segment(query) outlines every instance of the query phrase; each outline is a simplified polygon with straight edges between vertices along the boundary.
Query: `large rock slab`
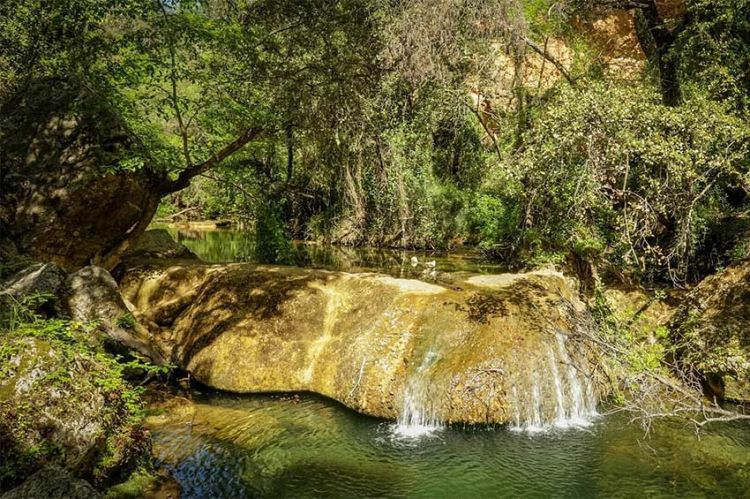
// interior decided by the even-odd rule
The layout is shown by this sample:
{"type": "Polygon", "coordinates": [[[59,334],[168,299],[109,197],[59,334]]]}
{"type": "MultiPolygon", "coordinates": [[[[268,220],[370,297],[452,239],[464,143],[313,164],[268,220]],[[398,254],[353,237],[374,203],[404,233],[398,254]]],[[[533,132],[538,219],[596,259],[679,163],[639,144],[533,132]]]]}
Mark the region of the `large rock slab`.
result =
{"type": "Polygon", "coordinates": [[[691,291],[672,323],[673,340],[678,349],[679,361],[705,378],[706,389],[721,398],[750,401],[750,260],[730,266],[722,271],[705,279],[691,291]]]}
{"type": "Polygon", "coordinates": [[[358,411],[375,416],[476,423],[517,421],[545,422],[579,416],[593,409],[598,388],[586,344],[578,333],[590,327],[590,316],[562,275],[554,272],[484,276],[464,274],[449,275],[451,283],[444,285],[385,276],[247,264],[210,265],[162,260],[126,270],[119,285],[125,297],[155,326],[153,341],[164,357],[189,370],[197,380],[217,389],[243,393],[309,391],[328,396],[358,411]]]}

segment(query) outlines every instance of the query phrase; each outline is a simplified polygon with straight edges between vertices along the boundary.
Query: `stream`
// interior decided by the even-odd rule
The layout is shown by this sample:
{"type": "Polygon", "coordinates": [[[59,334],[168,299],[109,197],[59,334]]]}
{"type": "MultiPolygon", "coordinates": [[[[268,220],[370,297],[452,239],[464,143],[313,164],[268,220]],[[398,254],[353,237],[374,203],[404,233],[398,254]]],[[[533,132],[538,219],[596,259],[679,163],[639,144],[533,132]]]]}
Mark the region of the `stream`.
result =
{"type": "MultiPolygon", "coordinates": [[[[638,424],[631,424],[624,414],[595,415],[592,409],[579,424],[529,431],[521,425],[482,427],[442,426],[420,416],[417,424],[429,426],[429,431],[407,431],[416,412],[400,421],[385,421],[358,414],[333,401],[312,394],[239,396],[195,389],[190,394],[189,410],[176,417],[166,416],[151,428],[157,462],[169,469],[182,488],[184,498],[304,497],[750,497],[750,426],[738,424],[721,424],[702,431],[699,439],[690,423],[682,421],[659,422],[647,436],[638,424]]],[[[327,247],[297,243],[282,263],[351,271],[378,271],[401,277],[420,277],[421,265],[411,266],[413,255],[419,262],[436,260],[437,268],[446,271],[499,272],[503,270],[466,251],[454,255],[327,247]]],[[[253,261],[252,237],[233,231],[171,231],[174,236],[205,260],[214,262],[253,261]]]]}

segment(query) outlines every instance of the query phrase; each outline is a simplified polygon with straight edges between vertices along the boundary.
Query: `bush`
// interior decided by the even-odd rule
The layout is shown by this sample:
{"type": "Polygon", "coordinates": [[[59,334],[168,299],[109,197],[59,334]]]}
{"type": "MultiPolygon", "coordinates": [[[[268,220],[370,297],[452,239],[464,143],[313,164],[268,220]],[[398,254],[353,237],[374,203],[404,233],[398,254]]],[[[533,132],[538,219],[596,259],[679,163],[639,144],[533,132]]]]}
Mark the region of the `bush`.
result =
{"type": "Polygon", "coordinates": [[[524,145],[508,162],[507,168],[515,172],[524,188],[520,239],[528,252],[561,250],[575,252],[591,261],[602,261],[649,280],[668,278],[676,282],[695,277],[691,272],[706,234],[712,226],[745,206],[728,203],[727,192],[739,188],[746,192],[750,184],[747,167],[750,133],[747,123],[733,115],[722,104],[695,97],[676,109],[663,106],[652,87],[596,82],[579,89],[565,88],[550,101],[524,137],[524,145]]]}
{"type": "Polygon", "coordinates": [[[54,463],[66,467],[79,476],[93,480],[95,484],[104,485],[121,479],[138,466],[149,462],[150,439],[142,424],[141,390],[125,380],[125,371],[158,369],[137,361],[125,362],[104,352],[93,332],[96,324],[84,324],[61,319],[43,319],[26,309],[12,313],[23,321],[6,321],[0,332],[0,490],[12,486],[44,464],[54,463]]]}

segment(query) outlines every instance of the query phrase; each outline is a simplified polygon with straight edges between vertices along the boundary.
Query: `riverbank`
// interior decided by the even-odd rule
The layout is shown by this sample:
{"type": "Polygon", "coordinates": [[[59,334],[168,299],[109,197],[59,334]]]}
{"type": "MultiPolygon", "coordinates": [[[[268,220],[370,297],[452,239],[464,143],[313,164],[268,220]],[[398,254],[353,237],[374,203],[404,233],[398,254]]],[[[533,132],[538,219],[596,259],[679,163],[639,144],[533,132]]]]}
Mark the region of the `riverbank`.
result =
{"type": "MultiPolygon", "coordinates": [[[[302,482],[296,483],[296,476],[309,476],[308,482],[317,483],[320,490],[328,490],[323,482],[337,484],[342,490],[350,487],[359,494],[367,491],[376,494],[384,490],[378,477],[383,471],[374,466],[372,476],[367,473],[358,475],[336,458],[344,453],[352,459],[366,459],[367,455],[378,455],[384,461],[393,461],[396,467],[408,466],[402,460],[409,456],[402,449],[415,449],[418,454],[428,448],[430,453],[435,439],[453,447],[445,456],[445,467],[425,461],[425,469],[413,470],[422,475],[412,483],[408,479],[401,484],[417,496],[426,495],[434,484],[449,487],[427,470],[434,468],[444,474],[459,472],[452,468],[455,460],[460,462],[466,435],[500,435],[497,448],[482,439],[490,448],[488,456],[476,456],[477,462],[494,462],[498,466],[509,466],[498,461],[494,453],[515,445],[516,434],[525,438],[540,438],[529,445],[558,446],[561,442],[568,442],[560,448],[561,454],[578,452],[564,446],[584,445],[581,463],[596,468],[596,474],[605,482],[613,479],[608,462],[630,461],[633,473],[639,473],[633,487],[653,487],[657,495],[667,495],[667,488],[662,487],[663,479],[676,484],[674,490],[690,495],[695,493],[711,493],[729,485],[717,476],[719,466],[729,470],[730,484],[747,474],[747,462],[742,460],[749,438],[745,435],[746,423],[712,423],[710,426],[702,427],[711,420],[736,419],[743,415],[742,409],[723,403],[710,406],[711,400],[702,398],[700,388],[680,384],[678,378],[673,378],[662,362],[671,352],[670,345],[677,345],[672,324],[679,319],[674,310],[696,317],[696,313],[686,308],[692,295],[703,296],[704,309],[712,312],[704,317],[708,324],[719,324],[715,320],[723,304],[742,307],[745,274],[736,268],[706,283],[712,287],[701,294],[691,293],[689,298],[674,293],[646,293],[632,289],[606,289],[588,304],[601,334],[590,338],[596,342],[606,341],[606,349],[615,349],[613,353],[602,352],[590,359],[605,376],[609,376],[609,385],[614,390],[596,409],[601,414],[611,410],[627,410],[639,422],[646,422],[654,433],[647,440],[649,447],[670,449],[662,451],[672,463],[664,473],[648,472],[648,459],[636,453],[633,445],[643,437],[642,428],[632,423],[624,430],[627,417],[595,416],[594,411],[588,411],[575,424],[525,424],[534,417],[534,408],[554,423],[556,411],[563,410],[557,415],[572,416],[572,405],[568,406],[566,400],[575,398],[575,379],[566,371],[572,363],[564,358],[566,339],[559,351],[556,343],[542,344],[536,350],[539,355],[520,355],[529,362],[536,359],[535,369],[526,370],[530,380],[531,373],[541,378],[527,386],[519,383],[518,376],[510,376],[508,365],[499,366],[481,363],[472,382],[485,375],[490,382],[481,382],[478,391],[469,382],[462,393],[471,395],[474,391],[492,403],[505,400],[508,409],[516,408],[524,417],[516,421],[507,414],[496,421],[510,421],[510,425],[495,425],[486,423],[495,419],[485,418],[480,425],[451,426],[451,419],[479,422],[475,419],[462,419],[437,413],[422,420],[425,396],[441,383],[433,383],[431,371],[456,376],[458,364],[450,360],[456,354],[455,348],[468,344],[465,340],[453,344],[446,340],[452,331],[464,331],[471,321],[492,325],[498,318],[512,318],[518,329],[518,335],[525,336],[533,327],[519,326],[518,320],[533,303],[540,314],[538,324],[550,319],[549,307],[561,306],[550,294],[550,300],[538,304],[534,294],[512,301],[502,307],[490,299],[503,289],[515,289],[516,284],[528,281],[528,278],[465,272],[452,273],[443,270],[451,265],[477,265],[477,260],[463,256],[454,264],[449,254],[434,263],[421,255],[414,262],[411,257],[416,255],[401,252],[396,257],[400,269],[410,269],[418,280],[396,279],[372,274],[364,275],[276,266],[272,272],[271,268],[251,264],[208,265],[197,260],[192,252],[175,243],[165,233],[149,233],[148,240],[153,248],[136,248],[146,266],[159,263],[153,258],[182,258],[181,263],[173,259],[167,270],[178,289],[191,287],[187,278],[192,271],[201,268],[226,274],[224,284],[201,284],[194,288],[204,292],[206,299],[216,298],[210,289],[224,297],[211,307],[208,315],[199,313],[202,301],[199,298],[185,303],[188,309],[183,309],[178,300],[183,292],[156,293],[174,304],[169,310],[178,316],[160,314],[159,317],[150,317],[156,309],[144,305],[127,293],[126,297],[134,301],[122,300],[120,291],[105,271],[91,267],[69,275],[62,270],[51,270],[55,279],[14,279],[15,284],[4,284],[4,293],[17,293],[21,289],[19,282],[36,285],[13,297],[37,296],[46,289],[37,284],[53,284],[46,292],[58,301],[46,299],[27,303],[36,307],[10,329],[5,321],[4,336],[0,340],[3,353],[19,341],[53,342],[53,347],[65,353],[61,369],[50,365],[51,373],[77,373],[76,368],[68,368],[68,363],[88,362],[87,356],[107,368],[102,376],[94,375],[92,379],[98,390],[113,391],[128,402],[134,411],[128,418],[132,428],[150,435],[144,442],[150,442],[152,450],[141,453],[151,465],[136,467],[135,473],[123,482],[134,469],[132,466],[113,466],[118,472],[101,474],[101,479],[91,478],[91,471],[72,468],[74,475],[91,480],[113,497],[132,497],[134,490],[144,497],[169,497],[179,493],[164,471],[174,474],[184,497],[200,497],[200,493],[218,493],[216,477],[220,476],[232,491],[304,494],[302,482]],[[459,327],[429,327],[430,321],[416,320],[415,333],[433,332],[440,341],[405,349],[403,373],[396,376],[397,386],[383,393],[394,400],[382,407],[389,407],[396,412],[383,412],[381,415],[399,419],[398,425],[380,419],[364,418],[330,401],[296,392],[279,396],[260,395],[253,398],[222,394],[195,385],[190,379],[201,372],[179,356],[173,357],[181,367],[194,372],[180,376],[180,383],[192,385],[191,390],[173,390],[169,385],[152,385],[150,392],[159,396],[146,395],[145,410],[137,386],[150,377],[147,374],[152,368],[140,363],[134,366],[124,345],[135,349],[149,347],[144,351],[157,357],[169,352],[160,351],[155,340],[159,335],[172,335],[180,329],[179,320],[175,318],[192,307],[193,311],[208,321],[202,326],[194,324],[189,329],[199,333],[212,330],[227,322],[209,320],[212,315],[234,310],[234,313],[251,313],[263,311],[257,308],[241,306],[233,301],[232,292],[251,302],[253,296],[264,293],[265,285],[253,284],[235,271],[245,267],[250,274],[259,272],[272,284],[280,278],[308,275],[319,280],[326,277],[310,290],[294,289],[284,300],[271,300],[278,307],[277,316],[267,328],[260,315],[238,330],[241,336],[251,330],[253,323],[265,331],[259,337],[270,341],[284,335],[279,320],[300,320],[292,312],[306,308],[292,307],[289,312],[280,310],[304,295],[320,291],[327,301],[330,296],[338,296],[337,307],[326,305],[321,309],[326,313],[313,311],[315,317],[328,317],[328,326],[308,327],[311,331],[336,331],[335,323],[368,328],[377,323],[377,319],[392,317],[389,313],[366,313],[368,308],[387,298],[387,292],[376,293],[377,299],[364,299],[364,304],[357,305],[361,289],[355,283],[375,278],[379,286],[390,283],[411,283],[410,286],[422,289],[445,289],[447,293],[460,293],[460,287],[480,291],[475,285],[491,286],[478,294],[491,301],[468,300],[466,308],[460,305],[450,314],[465,314],[468,322],[459,327]],[[348,417],[363,421],[362,426],[343,423],[342,432],[353,431],[352,436],[318,430],[318,425],[325,426],[323,422],[316,422],[311,426],[298,422],[317,417],[306,413],[286,415],[275,412],[286,406],[314,407],[314,413],[328,414],[329,423],[345,421],[348,417]],[[691,450],[682,462],[671,442],[677,442],[682,452],[692,448],[690,443],[695,439],[694,430],[700,429],[701,436],[709,436],[716,443],[709,452],[699,445],[696,450],[691,450]],[[321,449],[323,457],[319,460],[314,455],[289,460],[280,457],[305,443],[301,439],[309,438],[307,445],[321,449]],[[70,322],[67,314],[88,314],[75,316],[84,322],[94,320],[91,328],[68,334],[79,327],[70,322]],[[703,404],[705,420],[690,420],[695,405],[675,405],[687,402],[703,404]],[[247,447],[234,439],[242,431],[256,432],[247,447]],[[653,419],[654,410],[667,407],[673,417],[665,418],[665,422],[653,419]],[[610,443],[611,431],[627,433],[627,443],[610,443]],[[326,291],[338,275],[346,285],[335,293],[326,291]],[[649,384],[663,373],[670,377],[669,385],[649,384]],[[346,310],[364,314],[360,319],[346,322],[346,310]],[[221,471],[219,475],[203,475],[194,466],[221,471]],[[606,455],[594,453],[600,461],[585,456],[601,445],[606,455]],[[243,463],[240,468],[226,465],[223,456],[231,455],[230,461],[243,463]],[[508,397],[508,389],[515,387],[526,396],[508,397]],[[231,419],[250,421],[249,426],[233,427],[231,419]],[[676,397],[669,390],[682,390],[694,398],[676,397]],[[682,468],[701,471],[695,477],[687,477],[682,468]],[[395,444],[394,448],[380,448],[384,440],[395,444]],[[75,299],[70,296],[71,289],[84,294],[75,299]],[[598,437],[581,439],[581,435],[598,435],[605,440],[599,442],[598,437]],[[336,442],[347,442],[353,438],[357,443],[348,443],[342,448],[336,442]],[[186,452],[177,456],[169,454],[175,449],[186,452]],[[539,403],[535,403],[534,392],[538,388],[539,403]],[[664,430],[670,437],[654,436],[664,430]],[[90,344],[94,337],[106,342],[90,344]],[[615,445],[618,450],[609,455],[610,446],[615,445]],[[494,396],[481,390],[496,389],[494,396]],[[82,299],[82,296],[97,296],[96,300],[82,299]],[[645,394],[652,397],[650,400],[638,399],[645,394]],[[286,442],[289,436],[288,448],[286,443],[277,447],[279,440],[286,442]],[[717,449],[724,448],[728,453],[723,455],[717,449]],[[371,438],[374,444],[361,444],[371,438]],[[357,428],[371,428],[361,433],[357,428]],[[303,432],[297,437],[295,427],[303,432]],[[25,333],[18,335],[19,325],[25,333]],[[155,471],[153,464],[159,466],[161,471],[155,471]],[[311,436],[320,433],[320,440],[311,436]],[[187,436],[182,430],[191,429],[187,436]],[[271,453],[265,457],[265,448],[271,453]],[[256,483],[260,483],[259,489],[254,489],[256,483]],[[91,309],[87,304],[97,304],[91,309]]],[[[342,376],[317,375],[321,363],[316,361],[312,372],[320,386],[337,386],[339,382],[343,388],[332,394],[346,402],[354,403],[349,398],[370,382],[370,367],[366,362],[354,363],[342,376]],[[327,384],[326,379],[335,380],[334,385],[327,384]]],[[[326,345],[314,340],[308,348],[297,349],[286,356],[299,356],[301,351],[326,357],[325,366],[341,363],[346,357],[339,354],[323,355],[326,345]]],[[[566,479],[556,482],[561,488],[570,484],[576,491],[577,483],[588,490],[605,490],[596,488],[600,486],[570,471],[558,470],[566,479]]],[[[307,390],[307,385],[277,387],[259,384],[247,391],[307,390]]],[[[441,309],[450,308],[449,300],[432,299],[424,313],[435,315],[441,309]]],[[[17,387],[19,378],[14,371],[0,373],[0,385],[8,386],[8,379],[17,387]]],[[[21,475],[29,472],[49,459],[30,460],[29,467],[17,470],[21,475]]],[[[731,321],[721,321],[735,327],[742,324],[743,314],[733,312],[731,321]]],[[[14,402],[1,392],[0,409],[6,411],[14,402]]],[[[530,453],[529,469],[542,468],[547,465],[535,462],[540,457],[530,453]]],[[[235,368],[234,382],[241,362],[225,363],[217,369],[235,368]]],[[[475,477],[483,483],[502,488],[504,485],[482,476],[475,477]]],[[[153,292],[156,288],[149,283],[136,286],[140,292],[153,292]]],[[[217,345],[232,338],[232,334],[217,334],[217,345]]],[[[137,446],[118,444],[123,452],[136,452],[137,446]]],[[[742,369],[741,357],[731,357],[735,369],[742,369]]],[[[400,330],[409,330],[411,326],[395,327],[394,338],[401,336],[400,330]]],[[[225,238],[227,235],[241,239],[241,234],[213,231],[225,238]]],[[[159,272],[146,272],[146,280],[158,278],[159,272]]],[[[489,327],[490,331],[507,332],[506,326],[489,327]]],[[[280,350],[265,346],[269,355],[278,355],[280,350]]],[[[478,355],[490,352],[491,348],[474,348],[478,355]]],[[[233,238],[218,240],[217,245],[226,249],[226,241],[233,238]]],[[[236,349],[239,356],[256,349],[236,349]]],[[[26,365],[11,356],[12,365],[26,365]]],[[[39,430],[40,442],[45,442],[43,427],[39,430]]],[[[737,385],[731,385],[733,398],[737,396],[737,385]]],[[[473,359],[472,355],[458,355],[458,359],[473,359]]],[[[516,478],[505,476],[506,486],[516,478]]],[[[51,385],[69,383],[62,378],[51,385]]],[[[316,266],[319,261],[308,259],[310,266],[316,266]]],[[[474,466],[470,452],[467,465],[474,466]]],[[[200,254],[200,246],[193,246],[194,252],[200,254]]],[[[252,376],[258,373],[256,368],[248,371],[252,376]]],[[[568,303],[576,292],[569,291],[568,303]]],[[[95,396],[95,390],[81,391],[95,396]]],[[[586,381],[578,381],[579,391],[586,381]]],[[[702,323],[693,321],[693,329],[702,323]]],[[[229,246],[232,251],[243,246],[229,246]]],[[[306,322],[308,326],[316,322],[312,319],[306,322]]],[[[738,376],[742,371],[736,370],[732,376],[738,376]]],[[[712,361],[721,357],[704,357],[712,361]]],[[[443,394],[435,399],[447,400],[443,394]]],[[[18,478],[5,483],[18,483],[18,478]]],[[[121,437],[119,430],[111,433],[121,437]]],[[[355,404],[356,409],[368,412],[355,404]]],[[[10,432],[17,432],[11,424],[10,432]]],[[[47,375],[39,379],[49,380],[47,375]]],[[[306,369],[299,370],[304,376],[306,369]]],[[[460,409],[460,404],[451,409],[460,409]]],[[[557,471],[548,469],[549,474],[557,471]]],[[[496,341],[489,342],[496,347],[496,341]]],[[[541,495],[546,489],[540,488],[541,495]]]]}

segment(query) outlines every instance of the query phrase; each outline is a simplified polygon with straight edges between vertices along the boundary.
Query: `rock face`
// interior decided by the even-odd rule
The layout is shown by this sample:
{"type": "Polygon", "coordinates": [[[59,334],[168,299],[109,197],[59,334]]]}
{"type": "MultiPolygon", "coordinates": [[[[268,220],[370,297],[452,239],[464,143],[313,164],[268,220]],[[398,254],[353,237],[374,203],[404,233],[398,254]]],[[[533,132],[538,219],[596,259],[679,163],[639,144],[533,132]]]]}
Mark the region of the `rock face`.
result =
{"type": "Polygon", "coordinates": [[[20,252],[40,261],[49,261],[71,270],[96,261],[109,268],[115,264],[120,253],[145,230],[156,209],[159,199],[158,184],[161,177],[143,168],[135,172],[120,168],[120,162],[133,155],[133,146],[117,116],[96,96],[65,81],[52,80],[31,82],[21,95],[8,99],[0,112],[0,165],[0,183],[3,187],[0,199],[0,239],[13,240],[20,252]]]}
{"type": "Polygon", "coordinates": [[[672,322],[673,339],[679,350],[679,360],[704,376],[713,394],[731,399],[750,401],[750,261],[745,261],[707,278],[691,291],[683,306],[672,322]]]}
{"type": "Polygon", "coordinates": [[[212,265],[162,260],[126,270],[120,285],[125,297],[158,329],[154,331],[155,346],[166,358],[191,371],[196,379],[214,388],[241,393],[309,391],[328,396],[362,413],[420,424],[441,421],[478,423],[509,422],[534,425],[580,418],[595,410],[597,387],[583,341],[575,334],[589,326],[589,316],[562,275],[552,272],[496,276],[453,275],[449,286],[372,274],[360,274],[246,264],[212,265]]]}

